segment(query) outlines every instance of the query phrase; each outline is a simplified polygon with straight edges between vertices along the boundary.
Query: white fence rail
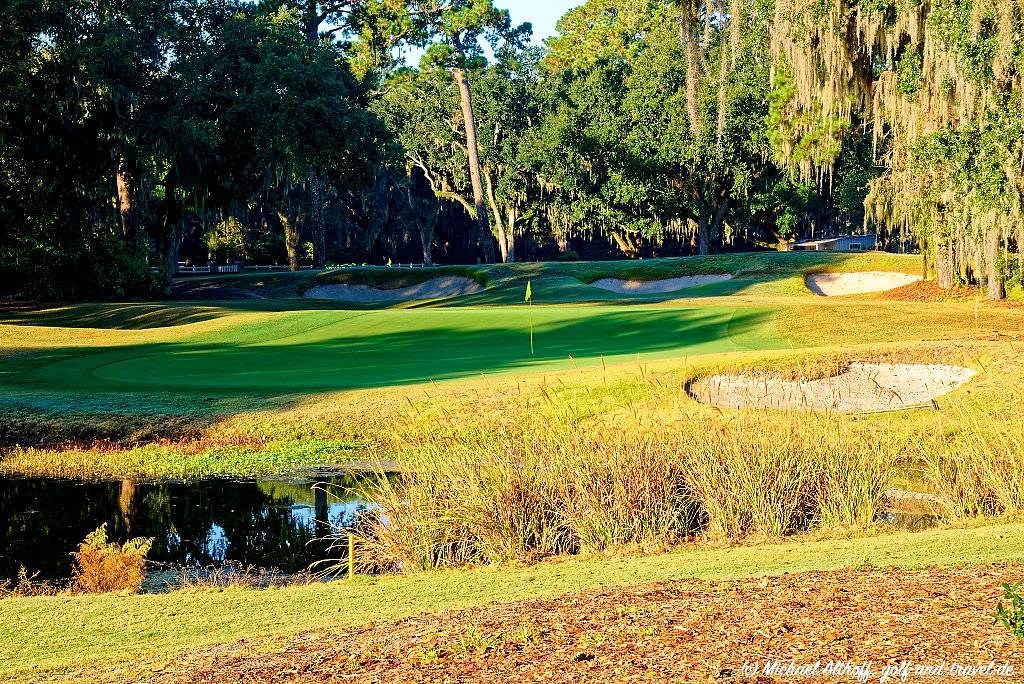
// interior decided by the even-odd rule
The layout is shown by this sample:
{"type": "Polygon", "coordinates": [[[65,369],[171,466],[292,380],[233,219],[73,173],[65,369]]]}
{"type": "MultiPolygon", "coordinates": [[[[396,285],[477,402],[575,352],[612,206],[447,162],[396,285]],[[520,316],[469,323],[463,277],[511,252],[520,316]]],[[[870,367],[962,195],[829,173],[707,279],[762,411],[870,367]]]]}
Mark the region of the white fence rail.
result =
{"type": "MultiPolygon", "coordinates": [[[[265,265],[261,264],[245,265],[238,264],[218,265],[186,265],[183,261],[177,264],[176,272],[180,274],[238,273],[243,270],[250,271],[263,271],[288,270],[288,265],[279,264],[265,265]]],[[[363,263],[359,264],[327,265],[323,270],[329,271],[363,267],[380,266],[363,263]]],[[[411,269],[432,267],[422,263],[395,263],[385,266],[391,268],[407,268],[411,269]]],[[[300,265],[298,270],[314,270],[313,265],[300,265]]]]}

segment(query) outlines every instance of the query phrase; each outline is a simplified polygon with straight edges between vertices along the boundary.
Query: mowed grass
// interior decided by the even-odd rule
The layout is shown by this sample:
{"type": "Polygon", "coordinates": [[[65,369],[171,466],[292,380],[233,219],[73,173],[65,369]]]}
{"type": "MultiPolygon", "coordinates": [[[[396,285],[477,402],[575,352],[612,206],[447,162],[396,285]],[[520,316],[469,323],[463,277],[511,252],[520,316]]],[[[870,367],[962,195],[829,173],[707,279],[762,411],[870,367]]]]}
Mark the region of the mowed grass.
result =
{"type": "MultiPolygon", "coordinates": [[[[365,458],[360,449],[400,449],[432,434],[469,433],[539,416],[558,420],[607,419],[698,409],[682,389],[687,379],[709,367],[855,354],[868,355],[897,347],[907,357],[934,360],[936,343],[992,337],[993,331],[1016,333],[1024,329],[1024,309],[959,302],[927,303],[885,301],[876,296],[816,298],[803,287],[806,273],[823,270],[904,270],[920,268],[919,257],[881,254],[768,253],[628,262],[523,264],[435,269],[366,268],[320,274],[248,274],[204,280],[251,289],[262,282],[266,299],[247,301],[85,304],[0,314],[0,443],[36,446],[13,449],[0,463],[0,472],[100,477],[179,477],[269,474],[365,458]],[[385,284],[439,274],[471,274],[489,287],[478,295],[390,308],[352,310],[341,303],[301,299],[297,293],[313,282],[340,280],[385,284]],[[585,284],[599,277],[654,278],[721,272],[737,274],[732,281],[661,296],[662,301],[626,296],[583,303],[594,294],[613,295],[585,284]],[[522,302],[526,280],[532,280],[535,305],[522,302]],[[301,448],[312,439],[327,448],[301,448]]],[[[954,349],[955,361],[972,365],[980,351],[973,343],[954,349]]]]}
{"type": "Polygon", "coordinates": [[[5,386],[49,389],[133,390],[219,393],[273,393],[329,391],[454,379],[472,375],[563,368],[575,364],[589,364],[668,355],[722,353],[741,350],[777,348],[786,344],[771,329],[771,310],[761,308],[697,307],[675,308],[621,307],[520,307],[361,311],[304,311],[261,314],[209,334],[200,331],[185,339],[102,346],[66,347],[32,355],[3,377],[5,386]],[[530,345],[530,328],[534,330],[534,351],[530,345]]]}
{"type": "Polygon", "coordinates": [[[372,578],[269,590],[184,591],[168,594],[128,596],[119,595],[18,598],[0,601],[0,679],[15,682],[53,680],[63,673],[71,679],[132,681],[172,660],[177,652],[245,640],[256,644],[301,631],[329,631],[343,637],[345,628],[382,620],[393,620],[429,611],[462,608],[489,603],[555,595],[592,588],[686,578],[722,579],[863,566],[913,568],[1024,561],[1024,524],[1005,523],[974,529],[948,529],[837,540],[813,540],[729,548],[690,547],[671,553],[647,557],[600,556],[516,567],[492,567],[466,571],[444,571],[421,575],[372,578]]]}

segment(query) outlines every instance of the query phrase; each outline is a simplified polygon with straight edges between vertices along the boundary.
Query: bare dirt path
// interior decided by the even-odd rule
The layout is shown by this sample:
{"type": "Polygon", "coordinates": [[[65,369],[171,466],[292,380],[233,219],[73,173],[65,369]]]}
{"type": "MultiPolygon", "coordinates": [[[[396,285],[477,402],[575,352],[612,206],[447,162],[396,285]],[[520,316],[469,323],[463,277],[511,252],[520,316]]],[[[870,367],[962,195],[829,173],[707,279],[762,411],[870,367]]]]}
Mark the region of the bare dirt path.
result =
{"type": "Polygon", "coordinates": [[[1024,565],[929,571],[856,570],[717,582],[695,580],[584,592],[555,599],[527,601],[420,617],[358,629],[344,635],[304,634],[276,644],[241,644],[185,655],[153,681],[178,683],[191,682],[423,682],[495,683],[556,682],[880,682],[887,671],[893,682],[1024,682],[1024,644],[993,622],[992,614],[1002,594],[1001,583],[1024,578],[1024,565]],[[984,667],[995,664],[987,676],[958,674],[953,667],[984,667]],[[861,680],[856,671],[826,673],[829,661],[860,667],[861,680]],[[803,677],[771,668],[804,665],[803,677]],[[915,674],[916,666],[931,667],[930,675],[915,674]],[[898,667],[908,662],[907,678],[898,667]]]}

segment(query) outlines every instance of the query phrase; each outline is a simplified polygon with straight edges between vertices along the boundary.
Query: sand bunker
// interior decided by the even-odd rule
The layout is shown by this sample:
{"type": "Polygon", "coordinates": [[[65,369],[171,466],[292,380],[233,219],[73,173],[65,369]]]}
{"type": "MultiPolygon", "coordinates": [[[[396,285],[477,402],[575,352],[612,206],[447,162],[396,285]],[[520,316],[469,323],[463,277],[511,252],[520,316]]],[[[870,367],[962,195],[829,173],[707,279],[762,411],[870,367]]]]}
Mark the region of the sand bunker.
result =
{"type": "Polygon", "coordinates": [[[818,411],[859,412],[894,410],[922,405],[959,387],[977,374],[969,368],[943,365],[857,363],[850,364],[846,372],[832,377],[806,381],[796,381],[740,375],[718,375],[696,382],[689,388],[692,396],[703,403],[724,408],[764,408],[818,411]]]}
{"type": "Polygon", "coordinates": [[[322,285],[311,288],[304,293],[307,298],[335,300],[353,302],[372,302],[405,301],[443,298],[475,293],[483,289],[480,284],[470,278],[458,276],[437,277],[416,285],[391,289],[383,289],[365,285],[345,284],[322,285]]]}
{"type": "Polygon", "coordinates": [[[699,286],[727,281],[734,277],[729,274],[717,274],[680,277],[660,280],[645,281],[608,278],[595,281],[591,285],[598,288],[622,294],[662,294],[699,286]]]}
{"type": "Polygon", "coordinates": [[[891,272],[851,272],[849,273],[820,273],[809,275],[806,279],[806,285],[811,291],[820,296],[834,296],[851,295],[891,290],[923,280],[921,276],[891,272]]]}

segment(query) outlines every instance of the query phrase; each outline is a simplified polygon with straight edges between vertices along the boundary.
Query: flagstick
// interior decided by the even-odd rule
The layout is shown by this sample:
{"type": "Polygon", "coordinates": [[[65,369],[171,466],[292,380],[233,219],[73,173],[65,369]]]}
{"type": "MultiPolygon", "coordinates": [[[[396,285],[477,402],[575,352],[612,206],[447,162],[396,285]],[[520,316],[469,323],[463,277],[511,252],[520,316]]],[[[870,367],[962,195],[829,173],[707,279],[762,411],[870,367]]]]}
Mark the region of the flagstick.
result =
{"type": "Polygon", "coordinates": [[[534,330],[532,310],[532,296],[529,303],[529,309],[530,335],[530,339],[531,355],[534,355],[534,330]]]}

